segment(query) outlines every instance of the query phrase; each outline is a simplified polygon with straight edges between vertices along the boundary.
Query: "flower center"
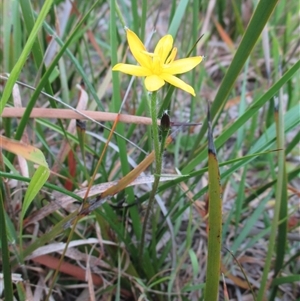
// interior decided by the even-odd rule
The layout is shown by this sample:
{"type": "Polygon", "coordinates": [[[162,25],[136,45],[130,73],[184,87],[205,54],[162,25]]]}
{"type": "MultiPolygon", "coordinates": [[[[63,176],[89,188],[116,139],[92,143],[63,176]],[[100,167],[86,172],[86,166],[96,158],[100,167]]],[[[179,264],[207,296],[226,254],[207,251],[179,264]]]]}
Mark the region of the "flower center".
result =
{"type": "Polygon", "coordinates": [[[161,62],[161,58],[160,56],[153,53],[147,52],[145,50],[145,54],[146,54],[151,57],[152,61],[151,68],[152,73],[156,75],[160,75],[162,72],[163,67],[163,63],[161,62]]]}

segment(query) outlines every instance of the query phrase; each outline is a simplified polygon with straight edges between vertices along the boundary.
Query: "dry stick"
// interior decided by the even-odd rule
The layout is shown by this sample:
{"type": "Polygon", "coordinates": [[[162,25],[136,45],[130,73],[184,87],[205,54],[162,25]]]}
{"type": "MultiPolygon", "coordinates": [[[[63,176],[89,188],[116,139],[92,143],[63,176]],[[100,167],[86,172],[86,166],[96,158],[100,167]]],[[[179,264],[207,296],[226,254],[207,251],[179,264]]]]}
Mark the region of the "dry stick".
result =
{"type": "MultiPolygon", "coordinates": [[[[119,122],[126,123],[130,123],[148,125],[152,124],[151,118],[147,117],[115,113],[104,112],[83,110],[74,111],[70,109],[59,109],[39,108],[35,108],[31,111],[30,118],[45,118],[68,119],[79,119],[81,120],[91,118],[95,120],[106,122],[107,121],[115,121],[118,115],[119,117],[119,122]]],[[[7,107],[3,109],[2,117],[7,117],[14,118],[22,117],[24,113],[26,108],[17,108],[7,107]]],[[[159,125],[159,120],[157,120],[157,121],[159,125]]]]}
{"type": "MultiPolygon", "coordinates": [[[[41,108],[33,108],[30,115],[30,118],[43,118],[68,119],[89,120],[93,121],[114,122],[119,115],[118,122],[132,124],[148,125],[152,125],[152,119],[148,117],[139,116],[126,114],[103,112],[99,111],[79,110],[63,109],[41,108]]],[[[22,118],[26,108],[5,107],[1,116],[1,117],[14,118],[22,118]]],[[[190,123],[182,122],[170,121],[170,126],[196,126],[202,123],[190,123]]],[[[157,125],[160,125],[160,121],[161,120],[157,119],[157,125]]]]}

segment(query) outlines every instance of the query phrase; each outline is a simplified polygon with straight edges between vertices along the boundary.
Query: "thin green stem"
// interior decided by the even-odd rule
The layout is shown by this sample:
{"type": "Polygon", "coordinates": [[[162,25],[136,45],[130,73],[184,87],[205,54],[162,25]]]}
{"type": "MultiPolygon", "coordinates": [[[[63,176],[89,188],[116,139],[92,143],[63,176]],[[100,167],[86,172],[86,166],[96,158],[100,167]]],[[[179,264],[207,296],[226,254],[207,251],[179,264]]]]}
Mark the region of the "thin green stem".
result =
{"type": "Polygon", "coordinates": [[[153,141],[155,154],[156,168],[156,176],[159,175],[160,175],[161,167],[161,159],[160,148],[159,137],[157,121],[157,111],[156,104],[157,92],[152,92],[151,99],[151,109],[150,107],[151,113],[152,123],[153,141]]]}
{"type": "Polygon", "coordinates": [[[262,277],[260,283],[260,288],[256,299],[260,301],[265,300],[266,296],[266,289],[267,285],[268,277],[270,271],[272,259],[272,255],[274,252],[274,248],[276,241],[277,233],[279,225],[280,207],[283,200],[283,191],[284,187],[283,183],[285,183],[285,156],[284,147],[285,143],[284,138],[284,126],[283,111],[282,107],[281,98],[279,98],[278,109],[278,122],[276,123],[277,139],[277,145],[279,149],[278,156],[278,172],[277,177],[276,196],[276,200],[274,210],[274,215],[272,220],[271,231],[268,243],[268,250],[264,265],[264,269],[262,277]]]}
{"type": "Polygon", "coordinates": [[[122,23],[123,27],[124,29],[126,25],[126,24],[120,9],[118,4],[116,0],[115,3],[115,9],[121,23],[122,23]]]}
{"type": "Polygon", "coordinates": [[[160,150],[159,135],[157,121],[157,112],[156,105],[157,93],[153,91],[151,97],[150,109],[152,121],[153,145],[154,143],[155,159],[156,168],[155,170],[153,187],[150,195],[148,207],[147,207],[143,225],[140,248],[139,251],[140,259],[144,258],[143,257],[145,238],[147,224],[153,205],[155,199],[155,195],[157,190],[160,179],[161,172],[162,166],[162,153],[160,150]]]}

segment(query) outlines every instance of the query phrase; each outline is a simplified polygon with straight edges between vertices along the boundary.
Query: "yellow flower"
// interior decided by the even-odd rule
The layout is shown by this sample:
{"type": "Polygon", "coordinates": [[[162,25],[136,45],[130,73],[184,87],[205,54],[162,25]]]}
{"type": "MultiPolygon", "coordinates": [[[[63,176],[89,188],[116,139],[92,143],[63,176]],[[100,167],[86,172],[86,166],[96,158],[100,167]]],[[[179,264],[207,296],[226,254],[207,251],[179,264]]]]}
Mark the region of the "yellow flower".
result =
{"type": "Polygon", "coordinates": [[[174,60],[177,53],[177,48],[173,47],[173,39],[171,35],[167,35],[161,38],[155,48],[154,53],[148,53],[144,45],[138,37],[133,31],[126,29],[129,47],[134,57],[141,66],[135,65],[119,63],[113,67],[112,71],[118,71],[135,76],[140,76],[145,77],[145,86],[148,91],[156,91],[162,87],[167,82],[195,96],[195,92],[192,87],[174,75],[184,73],[189,71],[198,65],[202,61],[203,57],[199,56],[175,60],[174,60]]]}

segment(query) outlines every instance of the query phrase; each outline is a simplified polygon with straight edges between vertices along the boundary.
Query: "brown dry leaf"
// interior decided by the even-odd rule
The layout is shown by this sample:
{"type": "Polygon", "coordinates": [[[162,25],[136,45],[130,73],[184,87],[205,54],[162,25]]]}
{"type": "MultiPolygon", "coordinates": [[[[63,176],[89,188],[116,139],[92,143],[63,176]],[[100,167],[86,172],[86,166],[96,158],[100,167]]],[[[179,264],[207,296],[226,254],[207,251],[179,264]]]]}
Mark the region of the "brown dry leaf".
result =
{"type": "MultiPolygon", "coordinates": [[[[101,61],[105,68],[109,68],[109,65],[98,43],[95,38],[94,34],[91,30],[87,30],[87,36],[91,43],[94,48],[99,56],[101,60],[101,61]]],[[[111,72],[108,72],[108,74],[111,74],[111,72]]]]}
{"type": "Polygon", "coordinates": [[[19,141],[14,140],[0,135],[0,144],[1,148],[13,153],[17,155],[19,155],[26,159],[39,165],[44,166],[48,168],[48,165],[42,152],[38,149],[28,144],[25,144],[19,141]]]}
{"type": "Polygon", "coordinates": [[[206,218],[205,217],[207,214],[204,203],[198,200],[194,200],[194,195],[190,190],[186,183],[182,182],[180,184],[181,189],[185,192],[187,196],[194,206],[198,213],[202,218],[206,218]]]}
{"type": "Polygon", "coordinates": [[[227,45],[231,52],[233,52],[235,51],[235,47],[233,42],[229,36],[218,21],[213,17],[212,18],[212,19],[218,31],[221,38],[225,43],[227,45]]]}
{"type": "Polygon", "coordinates": [[[90,301],[96,301],[94,290],[94,288],[92,274],[90,267],[90,262],[89,257],[91,256],[88,256],[88,258],[86,268],[86,276],[88,284],[89,295],[90,301]]]}
{"type": "MultiPolygon", "coordinates": [[[[70,275],[82,281],[86,281],[85,278],[85,270],[78,266],[72,264],[68,262],[63,261],[60,266],[59,265],[59,263],[60,259],[54,257],[49,255],[41,255],[43,256],[36,257],[31,260],[35,262],[43,265],[49,268],[54,270],[58,268],[59,267],[59,271],[68,275],[70,275]]],[[[95,274],[92,274],[92,278],[94,285],[98,286],[102,285],[103,281],[102,278],[95,274]]]]}
{"type": "Polygon", "coordinates": [[[29,284],[27,280],[25,283],[26,295],[26,301],[35,301],[33,297],[33,296],[30,283],[29,284]]]}
{"type": "Polygon", "coordinates": [[[249,289],[248,283],[240,278],[231,274],[222,263],[221,265],[221,269],[222,273],[224,273],[226,277],[233,281],[233,283],[237,286],[244,289],[249,289]]]}
{"type": "MultiPolygon", "coordinates": [[[[239,104],[240,102],[241,97],[240,95],[238,96],[228,100],[225,105],[224,109],[227,110],[232,107],[239,104]]],[[[248,92],[247,94],[246,92],[246,97],[252,97],[253,92],[252,94],[252,92],[248,92]]]]}

